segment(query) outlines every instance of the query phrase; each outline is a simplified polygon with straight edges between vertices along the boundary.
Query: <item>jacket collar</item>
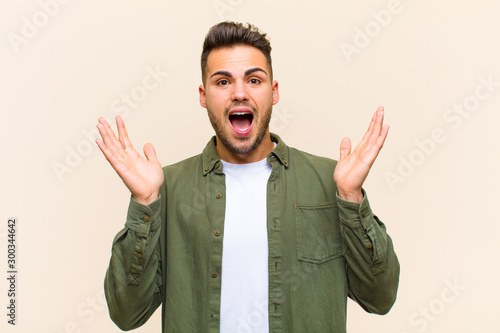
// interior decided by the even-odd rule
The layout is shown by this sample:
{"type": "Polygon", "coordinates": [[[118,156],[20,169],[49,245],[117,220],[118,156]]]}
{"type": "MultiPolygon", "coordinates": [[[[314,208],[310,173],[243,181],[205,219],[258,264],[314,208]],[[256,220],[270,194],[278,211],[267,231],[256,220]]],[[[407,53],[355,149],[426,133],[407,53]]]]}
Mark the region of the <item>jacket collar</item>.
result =
{"type": "MultiPolygon", "coordinates": [[[[214,135],[209,141],[204,149],[202,153],[202,158],[203,176],[215,170],[222,172],[222,164],[216,150],[216,138],[214,135]]],[[[271,133],[271,140],[277,144],[275,148],[268,154],[267,159],[269,162],[271,158],[278,158],[276,159],[288,169],[289,164],[288,153],[288,147],[281,139],[277,134],[271,133]]]]}

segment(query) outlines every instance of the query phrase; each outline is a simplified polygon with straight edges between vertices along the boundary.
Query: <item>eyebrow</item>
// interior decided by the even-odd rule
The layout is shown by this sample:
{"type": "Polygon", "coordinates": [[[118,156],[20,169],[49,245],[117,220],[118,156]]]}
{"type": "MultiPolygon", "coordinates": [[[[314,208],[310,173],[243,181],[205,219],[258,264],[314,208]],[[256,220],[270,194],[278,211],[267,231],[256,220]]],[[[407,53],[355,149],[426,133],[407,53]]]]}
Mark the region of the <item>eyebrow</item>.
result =
{"type": "MultiPolygon", "coordinates": [[[[254,72],[261,71],[265,73],[267,76],[267,72],[261,68],[257,67],[254,68],[249,69],[244,73],[246,77],[247,76],[254,72]]],[[[209,77],[212,77],[216,75],[221,75],[225,76],[230,77],[232,78],[233,76],[230,72],[226,71],[218,71],[214,73],[209,77]]]]}

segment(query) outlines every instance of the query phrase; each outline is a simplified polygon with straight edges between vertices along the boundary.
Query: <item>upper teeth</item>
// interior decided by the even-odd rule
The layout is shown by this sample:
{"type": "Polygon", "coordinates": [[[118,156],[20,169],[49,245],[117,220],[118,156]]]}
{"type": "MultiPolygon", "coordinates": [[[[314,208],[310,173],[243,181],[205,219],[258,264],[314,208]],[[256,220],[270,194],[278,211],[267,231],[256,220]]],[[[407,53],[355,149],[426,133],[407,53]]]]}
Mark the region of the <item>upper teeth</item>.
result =
{"type": "Polygon", "coordinates": [[[250,114],[249,112],[235,112],[230,115],[235,115],[240,116],[250,114]]]}

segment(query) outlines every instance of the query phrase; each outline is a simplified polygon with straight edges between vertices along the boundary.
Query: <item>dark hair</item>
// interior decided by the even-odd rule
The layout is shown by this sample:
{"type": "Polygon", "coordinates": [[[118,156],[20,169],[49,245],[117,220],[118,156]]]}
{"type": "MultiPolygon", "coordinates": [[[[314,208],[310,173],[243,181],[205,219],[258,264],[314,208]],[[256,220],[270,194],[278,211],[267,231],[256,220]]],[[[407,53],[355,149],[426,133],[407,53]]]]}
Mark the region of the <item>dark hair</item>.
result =
{"type": "Polygon", "coordinates": [[[246,27],[241,23],[227,21],[219,23],[211,28],[207,34],[204,41],[202,54],[201,55],[201,63],[202,79],[204,84],[206,78],[205,74],[208,56],[211,51],[218,48],[230,47],[238,45],[246,45],[254,47],[260,50],[265,56],[270,72],[271,80],[273,76],[272,72],[271,47],[270,42],[266,37],[266,33],[262,32],[256,27],[248,22],[246,27]]]}

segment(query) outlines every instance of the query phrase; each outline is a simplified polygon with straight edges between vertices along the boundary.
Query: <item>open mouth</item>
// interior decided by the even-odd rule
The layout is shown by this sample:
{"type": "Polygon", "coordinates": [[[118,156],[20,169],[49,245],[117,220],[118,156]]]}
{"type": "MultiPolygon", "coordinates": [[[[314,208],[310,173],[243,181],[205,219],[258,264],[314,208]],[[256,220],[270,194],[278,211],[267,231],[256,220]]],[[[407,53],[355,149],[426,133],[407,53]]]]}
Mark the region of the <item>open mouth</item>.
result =
{"type": "Polygon", "coordinates": [[[245,109],[246,110],[233,110],[229,115],[229,120],[231,125],[233,129],[238,135],[243,136],[249,134],[251,130],[253,122],[254,117],[253,113],[249,110],[245,109]]]}

